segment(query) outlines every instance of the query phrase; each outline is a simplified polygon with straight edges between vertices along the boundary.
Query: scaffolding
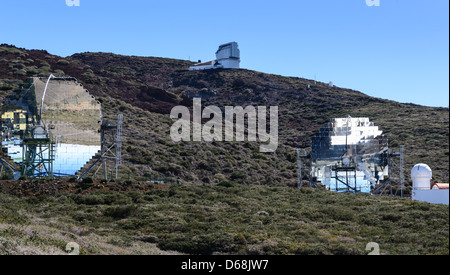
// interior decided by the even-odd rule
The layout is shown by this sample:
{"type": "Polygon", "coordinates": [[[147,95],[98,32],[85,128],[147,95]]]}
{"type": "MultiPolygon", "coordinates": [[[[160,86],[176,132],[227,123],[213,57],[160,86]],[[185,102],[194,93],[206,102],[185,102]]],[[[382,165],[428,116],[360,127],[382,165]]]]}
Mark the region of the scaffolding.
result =
{"type": "Polygon", "coordinates": [[[55,143],[48,136],[47,138],[24,138],[23,143],[23,161],[21,171],[21,175],[31,179],[36,178],[44,178],[53,179],[54,176],[53,171],[53,163],[55,159],[55,143]]]}
{"type": "Polygon", "coordinates": [[[77,179],[81,180],[98,165],[97,169],[94,171],[92,176],[95,177],[98,171],[101,169],[103,170],[103,180],[108,181],[119,178],[119,166],[123,165],[122,152],[122,138],[123,118],[123,114],[118,114],[117,124],[111,124],[108,120],[104,120],[101,125],[100,131],[101,135],[101,148],[100,155],[94,157],[95,161],[88,167],[84,171],[80,173],[77,179]],[[108,163],[113,161],[112,168],[108,169],[108,163]]]}
{"type": "Polygon", "coordinates": [[[388,173],[389,177],[385,181],[374,188],[373,194],[387,194],[395,196],[398,196],[400,191],[400,197],[404,197],[405,183],[405,176],[404,172],[405,158],[405,146],[401,145],[399,150],[395,151],[391,149],[384,155],[384,159],[387,163],[389,172],[388,173]],[[394,186],[395,187],[395,194],[394,191],[394,186]]]}
{"type": "Polygon", "coordinates": [[[331,191],[342,192],[350,192],[357,193],[361,192],[361,187],[358,186],[357,181],[357,166],[353,163],[349,165],[345,165],[342,163],[332,166],[332,172],[331,179],[335,179],[335,189],[331,191]]]}

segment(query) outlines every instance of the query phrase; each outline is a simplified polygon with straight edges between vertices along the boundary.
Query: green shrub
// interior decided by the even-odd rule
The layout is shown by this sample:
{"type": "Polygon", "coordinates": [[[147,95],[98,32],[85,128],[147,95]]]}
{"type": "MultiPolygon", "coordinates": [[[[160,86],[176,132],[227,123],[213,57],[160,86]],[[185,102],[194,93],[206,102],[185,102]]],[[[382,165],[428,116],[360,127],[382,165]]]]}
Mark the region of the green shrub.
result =
{"type": "Polygon", "coordinates": [[[88,177],[89,178],[84,178],[82,181],[77,184],[77,188],[78,187],[84,190],[88,189],[93,186],[93,179],[88,177]]]}
{"type": "Polygon", "coordinates": [[[117,220],[122,219],[124,219],[133,215],[137,212],[138,207],[134,205],[130,205],[126,206],[119,206],[111,207],[107,208],[104,212],[104,216],[110,217],[117,220]]]}
{"type": "Polygon", "coordinates": [[[234,187],[234,184],[228,181],[224,180],[225,181],[222,181],[216,185],[219,186],[229,188],[234,187]]]}
{"type": "Polygon", "coordinates": [[[215,252],[236,252],[236,247],[233,243],[233,238],[226,234],[216,233],[209,234],[205,234],[196,236],[191,235],[179,236],[169,236],[163,239],[158,243],[158,247],[164,250],[170,250],[179,251],[185,253],[199,255],[210,255],[215,252]]]}
{"type": "Polygon", "coordinates": [[[57,61],[57,64],[62,65],[66,65],[70,64],[70,61],[63,59],[61,59],[57,61]]]}
{"type": "Polygon", "coordinates": [[[1,86],[0,84],[0,89],[1,91],[5,91],[12,90],[13,88],[13,86],[4,84],[2,84],[1,86]]]}
{"type": "Polygon", "coordinates": [[[235,171],[231,174],[230,178],[231,180],[239,183],[243,183],[246,179],[247,178],[247,174],[245,172],[241,171],[235,171]]]}
{"type": "Polygon", "coordinates": [[[85,205],[102,205],[106,203],[105,200],[105,198],[103,196],[94,194],[90,195],[82,195],[78,194],[71,197],[76,204],[85,205]]]}

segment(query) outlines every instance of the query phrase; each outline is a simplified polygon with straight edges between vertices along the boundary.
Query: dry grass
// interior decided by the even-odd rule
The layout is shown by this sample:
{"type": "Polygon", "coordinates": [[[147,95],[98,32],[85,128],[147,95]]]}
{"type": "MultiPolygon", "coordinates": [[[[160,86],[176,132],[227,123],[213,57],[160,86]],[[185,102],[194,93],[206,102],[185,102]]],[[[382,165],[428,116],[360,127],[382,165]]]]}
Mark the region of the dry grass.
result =
{"type": "Polygon", "coordinates": [[[174,186],[168,189],[154,189],[144,192],[96,192],[88,194],[62,194],[50,197],[44,196],[18,198],[0,193],[0,254],[62,254],[68,242],[75,242],[80,245],[82,254],[211,254],[267,255],[296,254],[367,254],[366,245],[370,242],[379,243],[382,254],[449,254],[448,206],[360,194],[340,194],[319,190],[256,186],[205,187],[190,185],[186,186],[174,186]]]}

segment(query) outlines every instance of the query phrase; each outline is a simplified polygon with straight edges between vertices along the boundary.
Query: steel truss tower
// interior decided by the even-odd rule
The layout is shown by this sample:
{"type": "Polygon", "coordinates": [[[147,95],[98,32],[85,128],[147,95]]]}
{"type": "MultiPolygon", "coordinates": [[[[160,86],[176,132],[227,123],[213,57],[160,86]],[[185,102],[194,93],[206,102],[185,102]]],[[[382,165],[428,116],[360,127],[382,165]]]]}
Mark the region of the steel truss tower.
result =
{"type": "Polygon", "coordinates": [[[389,151],[385,156],[385,161],[388,163],[389,175],[388,179],[378,186],[373,190],[373,194],[386,194],[387,192],[392,195],[398,196],[400,192],[400,197],[404,197],[405,181],[404,167],[405,163],[405,146],[401,145],[399,151],[395,151],[391,149],[389,151]],[[395,187],[395,194],[394,191],[394,186],[395,187]]]}
{"type": "Polygon", "coordinates": [[[53,163],[55,159],[55,143],[48,136],[47,138],[24,138],[23,143],[23,157],[22,170],[21,172],[22,176],[26,176],[28,178],[46,178],[53,179],[54,176],[53,171],[53,163]]]}
{"type": "Polygon", "coordinates": [[[107,181],[113,180],[113,176],[117,180],[119,176],[119,166],[123,164],[122,155],[122,138],[123,118],[123,114],[118,114],[117,124],[110,124],[108,120],[104,120],[102,124],[100,129],[101,135],[101,147],[100,156],[94,157],[95,161],[83,172],[78,176],[78,180],[82,180],[96,165],[100,164],[93,174],[94,177],[101,168],[103,169],[103,179],[107,181]],[[108,163],[114,162],[112,168],[108,171],[108,163]]]}

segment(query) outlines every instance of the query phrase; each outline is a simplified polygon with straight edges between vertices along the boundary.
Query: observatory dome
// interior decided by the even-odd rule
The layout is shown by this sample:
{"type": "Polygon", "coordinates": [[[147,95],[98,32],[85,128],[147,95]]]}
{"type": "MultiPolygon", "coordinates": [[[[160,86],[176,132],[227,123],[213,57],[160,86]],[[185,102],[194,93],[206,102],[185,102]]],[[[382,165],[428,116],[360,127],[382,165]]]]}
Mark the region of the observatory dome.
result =
{"type": "Polygon", "coordinates": [[[431,179],[432,177],[432,171],[430,167],[426,164],[418,164],[414,166],[411,172],[411,177],[412,179],[417,178],[426,178],[431,179]]]}
{"type": "Polygon", "coordinates": [[[411,178],[413,182],[413,188],[416,189],[430,189],[431,187],[432,171],[430,167],[426,164],[416,164],[412,169],[411,174],[411,178]]]}

